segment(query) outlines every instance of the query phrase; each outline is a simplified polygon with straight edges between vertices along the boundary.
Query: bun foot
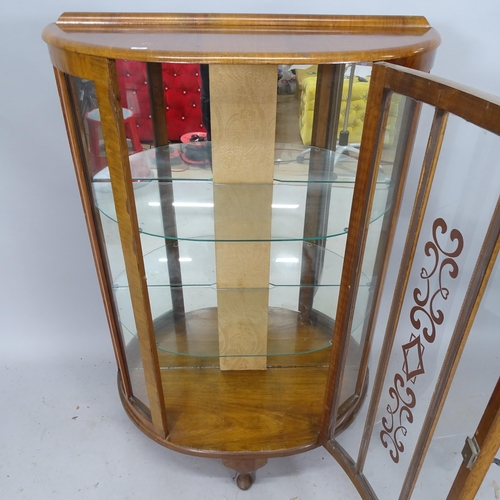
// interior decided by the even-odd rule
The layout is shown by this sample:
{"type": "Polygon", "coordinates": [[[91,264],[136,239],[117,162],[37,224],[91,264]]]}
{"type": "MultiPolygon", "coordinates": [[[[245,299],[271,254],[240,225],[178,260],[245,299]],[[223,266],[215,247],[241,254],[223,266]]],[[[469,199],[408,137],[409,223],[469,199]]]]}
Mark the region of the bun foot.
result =
{"type": "Polygon", "coordinates": [[[254,481],[254,480],[251,474],[238,474],[236,481],[238,487],[242,490],[248,490],[252,485],[254,481]]]}
{"type": "Polygon", "coordinates": [[[267,462],[267,458],[245,459],[247,458],[226,458],[221,460],[225,466],[236,471],[238,474],[236,480],[237,486],[242,490],[248,490],[252,485],[254,481],[254,472],[258,469],[264,466],[267,462]]]}

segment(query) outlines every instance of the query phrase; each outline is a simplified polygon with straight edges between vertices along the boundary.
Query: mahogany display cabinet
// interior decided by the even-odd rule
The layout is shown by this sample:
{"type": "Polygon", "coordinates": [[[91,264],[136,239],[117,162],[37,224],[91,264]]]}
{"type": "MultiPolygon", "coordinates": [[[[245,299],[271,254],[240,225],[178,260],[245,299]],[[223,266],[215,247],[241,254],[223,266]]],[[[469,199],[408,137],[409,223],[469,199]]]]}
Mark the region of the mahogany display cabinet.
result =
{"type": "MultiPolygon", "coordinates": [[[[425,372],[423,355],[431,357],[432,334],[444,315],[434,297],[448,298],[444,273],[439,272],[441,287],[432,297],[431,313],[424,308],[430,292],[407,292],[408,273],[416,267],[415,246],[428,236],[424,220],[448,112],[457,113],[458,92],[415,70],[430,71],[440,38],[422,17],[389,17],[67,13],[46,28],[42,36],[49,47],[118,366],[118,385],[123,406],[134,423],[153,440],[178,452],[219,459],[238,472],[238,487],[249,488],[255,471],[271,458],[296,454],[323,445],[338,460],[364,498],[377,499],[377,488],[366,479],[373,445],[386,453],[378,464],[398,464],[417,396],[403,382],[416,384],[425,372]],[[425,157],[413,170],[423,173],[416,192],[411,195],[410,206],[415,199],[386,333],[378,339],[374,329],[399,216],[422,101],[437,108],[425,157]],[[207,132],[190,131],[187,141],[168,144],[168,92],[161,73],[164,64],[199,64],[200,103],[207,132]],[[154,141],[137,145],[133,107],[120,87],[116,64],[121,61],[144,62],[154,141]],[[283,99],[277,92],[279,68],[303,70],[317,64],[311,146],[302,145],[295,126],[301,89],[283,99]],[[346,65],[367,67],[382,60],[393,64],[375,64],[370,77],[357,78],[370,84],[361,144],[338,146],[338,130],[351,110],[352,77],[345,81],[346,65]],[[387,394],[398,402],[388,406],[382,397],[392,356],[402,356],[393,344],[405,296],[414,296],[422,316],[414,317],[413,332],[403,347],[404,364],[387,394]],[[380,414],[386,409],[392,417],[399,411],[398,429],[380,414]]],[[[386,498],[408,498],[417,481],[458,357],[442,361],[443,371],[435,381],[437,389],[412,456],[412,462],[399,468],[400,490],[386,498]]],[[[441,251],[452,280],[456,272],[453,263],[463,247],[460,230],[448,228],[443,217],[436,217],[430,231],[436,241],[449,236],[448,246],[428,242],[424,254],[437,257],[441,251]]],[[[470,280],[477,284],[487,281],[493,262],[492,232],[498,231],[498,208],[484,236],[491,252],[478,252],[483,263],[470,280]]],[[[466,294],[457,322],[465,332],[483,294],[479,289],[466,294]]],[[[484,109],[485,103],[468,100],[466,109],[484,109]]],[[[438,263],[420,275],[430,282],[438,263]]],[[[453,334],[448,341],[460,351],[460,343],[453,334]]],[[[471,480],[463,471],[459,480],[471,480]]]]}

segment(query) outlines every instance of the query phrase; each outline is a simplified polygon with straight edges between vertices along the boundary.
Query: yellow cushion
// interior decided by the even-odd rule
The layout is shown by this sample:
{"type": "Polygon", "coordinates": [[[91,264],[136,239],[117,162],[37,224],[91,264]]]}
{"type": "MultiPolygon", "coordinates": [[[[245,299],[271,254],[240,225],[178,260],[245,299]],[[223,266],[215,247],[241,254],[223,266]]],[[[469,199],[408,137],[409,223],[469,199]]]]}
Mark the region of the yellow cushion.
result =
{"type": "MultiPolygon", "coordinates": [[[[369,78],[365,79],[355,77],[353,84],[351,102],[347,126],[349,133],[349,144],[361,143],[361,139],[369,87],[369,78]]],[[[317,76],[302,74],[299,85],[301,102],[300,104],[299,119],[300,134],[304,145],[310,145],[311,143],[317,76]]],[[[399,95],[393,99],[391,104],[384,142],[386,145],[394,143],[395,125],[398,111],[399,95]]],[[[349,78],[344,79],[338,133],[343,129],[344,125],[348,90],[349,88],[349,78]]]]}

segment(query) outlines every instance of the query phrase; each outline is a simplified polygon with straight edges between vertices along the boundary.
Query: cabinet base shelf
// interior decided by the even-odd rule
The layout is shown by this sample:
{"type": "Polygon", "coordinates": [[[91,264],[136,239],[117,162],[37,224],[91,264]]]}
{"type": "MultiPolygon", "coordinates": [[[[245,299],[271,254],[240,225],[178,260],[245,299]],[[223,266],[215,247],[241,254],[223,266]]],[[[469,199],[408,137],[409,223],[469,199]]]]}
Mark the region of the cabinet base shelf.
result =
{"type": "Polygon", "coordinates": [[[302,367],[298,368],[270,368],[265,371],[238,371],[224,372],[217,369],[205,369],[201,378],[199,370],[187,369],[162,371],[162,378],[169,422],[169,440],[181,447],[201,450],[225,452],[249,452],[274,451],[303,446],[317,442],[323,403],[323,396],[328,367],[302,367]]]}

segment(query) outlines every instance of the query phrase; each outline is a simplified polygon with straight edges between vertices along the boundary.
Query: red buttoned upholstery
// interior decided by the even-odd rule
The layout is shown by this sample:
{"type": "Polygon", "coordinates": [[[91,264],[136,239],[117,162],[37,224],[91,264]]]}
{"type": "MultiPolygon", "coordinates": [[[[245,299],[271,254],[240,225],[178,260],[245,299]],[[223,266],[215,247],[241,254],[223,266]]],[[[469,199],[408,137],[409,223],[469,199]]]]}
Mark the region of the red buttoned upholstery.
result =
{"type": "MultiPolygon", "coordinates": [[[[163,82],[165,90],[165,97],[168,133],[170,141],[180,141],[180,137],[187,132],[206,132],[202,122],[202,117],[200,101],[201,91],[201,81],[199,64],[162,64],[163,82]]],[[[153,137],[147,81],[146,64],[141,62],[117,60],[117,68],[122,102],[122,106],[133,111],[139,137],[142,142],[153,142],[153,137]]]]}

